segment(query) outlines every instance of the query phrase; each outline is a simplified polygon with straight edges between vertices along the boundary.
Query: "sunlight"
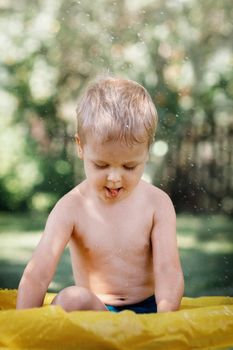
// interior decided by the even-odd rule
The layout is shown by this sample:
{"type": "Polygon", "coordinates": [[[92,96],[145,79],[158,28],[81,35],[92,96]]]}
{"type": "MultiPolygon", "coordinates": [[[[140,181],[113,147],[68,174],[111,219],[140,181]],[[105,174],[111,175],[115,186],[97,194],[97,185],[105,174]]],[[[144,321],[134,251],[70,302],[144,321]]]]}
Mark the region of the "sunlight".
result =
{"type": "Polygon", "coordinates": [[[179,249],[195,249],[202,252],[207,253],[213,254],[218,253],[232,253],[233,251],[233,243],[228,240],[224,240],[218,241],[220,240],[216,240],[202,241],[204,242],[199,241],[195,235],[186,236],[178,234],[177,237],[179,249]]]}

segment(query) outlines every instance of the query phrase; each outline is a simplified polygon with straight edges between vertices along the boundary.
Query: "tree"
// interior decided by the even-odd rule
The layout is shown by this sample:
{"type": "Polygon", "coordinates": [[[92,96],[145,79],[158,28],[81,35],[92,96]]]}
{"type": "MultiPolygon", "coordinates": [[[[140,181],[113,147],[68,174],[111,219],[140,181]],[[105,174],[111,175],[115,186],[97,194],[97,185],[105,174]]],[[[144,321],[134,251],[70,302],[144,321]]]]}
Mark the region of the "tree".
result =
{"type": "Polygon", "coordinates": [[[3,82],[1,92],[5,105],[4,116],[1,120],[0,137],[5,148],[0,160],[4,165],[1,170],[0,189],[2,194],[0,205],[2,209],[30,207],[39,203],[43,195],[50,204],[82,178],[82,168],[76,159],[73,138],[75,131],[75,110],[78,97],[89,80],[98,74],[109,72],[136,80],[148,89],[158,109],[160,121],[156,144],[153,150],[147,176],[154,182],[170,192],[178,208],[217,210],[231,211],[233,207],[228,195],[232,189],[230,167],[231,148],[232,72],[231,66],[232,54],[232,27],[230,22],[232,7],[230,1],[209,0],[204,2],[193,1],[146,1],[140,2],[123,0],[117,1],[69,1],[59,0],[55,2],[38,1],[31,3],[22,0],[2,5],[0,24],[4,29],[2,37],[4,49],[1,53],[0,70],[3,82]]]}

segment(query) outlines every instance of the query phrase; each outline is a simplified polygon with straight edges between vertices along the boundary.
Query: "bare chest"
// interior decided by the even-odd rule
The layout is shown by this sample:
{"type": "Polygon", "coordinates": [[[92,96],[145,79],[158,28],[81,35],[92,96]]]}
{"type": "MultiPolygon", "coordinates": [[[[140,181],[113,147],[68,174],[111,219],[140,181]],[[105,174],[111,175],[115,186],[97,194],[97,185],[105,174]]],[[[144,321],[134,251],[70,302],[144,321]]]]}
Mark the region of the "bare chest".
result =
{"type": "Polygon", "coordinates": [[[136,255],[137,257],[144,256],[150,254],[151,246],[150,236],[153,222],[151,213],[147,211],[139,213],[138,210],[133,210],[133,209],[126,211],[100,212],[94,209],[92,211],[84,210],[82,214],[82,221],[77,224],[73,237],[73,242],[76,242],[80,254],[90,261],[94,259],[97,261],[113,257],[134,261],[136,255]]]}

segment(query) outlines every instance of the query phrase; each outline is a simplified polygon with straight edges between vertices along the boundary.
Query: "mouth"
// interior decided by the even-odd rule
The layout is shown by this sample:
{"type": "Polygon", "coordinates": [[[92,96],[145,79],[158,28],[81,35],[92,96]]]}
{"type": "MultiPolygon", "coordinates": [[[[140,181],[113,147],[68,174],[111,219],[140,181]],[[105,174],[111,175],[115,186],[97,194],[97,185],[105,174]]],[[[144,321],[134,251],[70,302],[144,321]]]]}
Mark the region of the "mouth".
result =
{"type": "Polygon", "coordinates": [[[113,188],[109,188],[105,186],[106,192],[108,197],[112,198],[116,198],[121,190],[122,188],[122,187],[111,189],[113,188]]]}

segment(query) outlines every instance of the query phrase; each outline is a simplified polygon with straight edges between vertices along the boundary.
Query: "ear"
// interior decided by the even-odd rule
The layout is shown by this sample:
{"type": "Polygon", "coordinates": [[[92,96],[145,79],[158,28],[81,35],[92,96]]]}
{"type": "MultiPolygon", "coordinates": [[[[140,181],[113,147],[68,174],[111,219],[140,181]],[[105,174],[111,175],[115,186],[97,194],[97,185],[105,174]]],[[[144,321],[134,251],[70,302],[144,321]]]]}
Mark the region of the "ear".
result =
{"type": "Polygon", "coordinates": [[[77,146],[78,157],[81,159],[83,159],[83,148],[80,138],[78,134],[75,134],[75,139],[77,146]]]}

